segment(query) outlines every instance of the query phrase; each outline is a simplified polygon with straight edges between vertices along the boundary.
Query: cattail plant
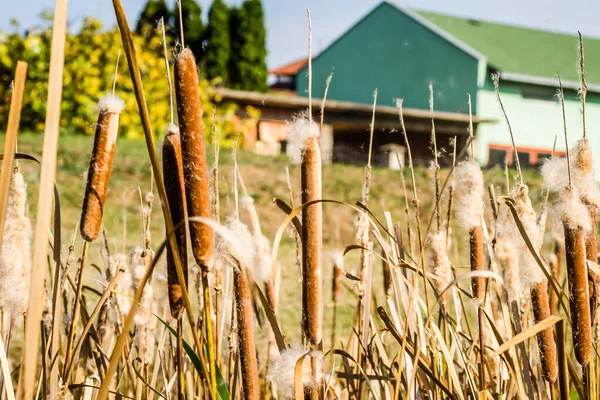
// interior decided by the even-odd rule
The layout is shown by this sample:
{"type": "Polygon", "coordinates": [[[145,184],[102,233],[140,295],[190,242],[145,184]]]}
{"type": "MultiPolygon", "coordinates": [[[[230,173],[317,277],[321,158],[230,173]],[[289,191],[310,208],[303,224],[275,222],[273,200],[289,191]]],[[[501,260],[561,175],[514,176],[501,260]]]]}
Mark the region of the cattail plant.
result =
{"type": "Polygon", "coordinates": [[[31,223],[27,215],[27,186],[21,173],[19,167],[15,167],[11,178],[8,195],[8,199],[2,244],[0,251],[0,292],[0,305],[4,310],[9,312],[14,320],[18,317],[25,315],[28,305],[28,299],[26,295],[29,291],[31,270],[31,223]]]}
{"type": "MultiPolygon", "coordinates": [[[[437,233],[429,235],[429,245],[431,252],[431,264],[433,267],[433,272],[436,279],[435,282],[435,286],[438,293],[442,293],[450,283],[452,279],[452,266],[447,251],[447,245],[446,241],[447,237],[445,230],[442,230],[437,233]]],[[[441,303],[446,311],[448,307],[448,292],[445,292],[440,299],[441,303]]]]}
{"type": "MultiPolygon", "coordinates": [[[[175,234],[177,240],[178,248],[185,280],[188,276],[187,253],[187,236],[185,223],[186,213],[186,201],[181,150],[181,143],[179,129],[174,125],[170,124],[167,129],[167,134],[164,139],[163,146],[163,173],[169,205],[173,222],[177,230],[175,234]]],[[[174,318],[179,318],[183,313],[183,309],[182,290],[179,281],[170,246],[167,246],[167,271],[169,302],[171,314],[174,318]]],[[[186,279],[185,284],[187,288],[188,283],[186,279]]]]}
{"type": "MultiPolygon", "coordinates": [[[[485,192],[482,173],[479,164],[474,161],[463,161],[457,165],[455,175],[456,189],[454,193],[455,203],[455,212],[459,222],[469,233],[470,253],[471,271],[482,271],[484,267],[483,233],[481,221],[481,211],[485,192]]],[[[482,276],[472,278],[472,284],[473,296],[478,302],[482,302],[484,298],[485,288],[485,282],[482,276]]]]}
{"type": "Polygon", "coordinates": [[[212,329],[212,318],[208,280],[208,273],[212,267],[213,239],[211,226],[190,219],[194,217],[211,218],[211,206],[209,180],[205,150],[198,76],[196,62],[191,49],[184,49],[178,56],[175,62],[175,87],[179,123],[181,138],[181,149],[182,157],[187,209],[192,250],[195,260],[201,269],[204,297],[203,301],[206,333],[210,368],[210,380],[211,392],[214,396],[216,392],[215,350],[212,329]]]}
{"type": "Polygon", "coordinates": [[[228,229],[220,228],[219,233],[223,238],[222,246],[223,250],[231,261],[233,267],[235,312],[237,327],[237,351],[240,357],[240,370],[242,378],[242,391],[244,399],[258,400],[260,390],[258,371],[258,365],[254,327],[252,295],[248,275],[252,273],[252,267],[254,260],[254,248],[251,235],[246,225],[242,223],[236,218],[231,218],[228,222],[228,229]]]}
{"type": "MultiPolygon", "coordinates": [[[[530,292],[535,323],[537,323],[551,316],[550,302],[548,292],[548,286],[547,279],[521,237],[512,249],[520,254],[520,274],[519,279],[523,289],[530,292]]],[[[542,245],[543,237],[538,225],[538,219],[529,198],[529,187],[525,184],[516,184],[511,193],[517,214],[534,248],[539,251],[542,245]]],[[[552,384],[557,378],[558,370],[555,341],[552,328],[548,328],[537,334],[538,345],[540,350],[541,362],[544,378],[552,384]]],[[[515,239],[522,236],[514,235],[515,239]]]]}
{"type": "Polygon", "coordinates": [[[592,356],[592,342],[590,304],[586,258],[586,235],[592,228],[589,210],[582,199],[582,194],[589,190],[593,190],[593,186],[588,186],[582,181],[589,177],[581,173],[591,167],[591,153],[585,143],[580,141],[574,150],[577,155],[578,162],[571,163],[567,138],[566,120],[564,110],[564,96],[559,75],[560,90],[558,94],[563,108],[563,120],[567,153],[566,159],[549,159],[542,168],[542,173],[546,187],[559,195],[559,203],[556,207],[564,228],[565,254],[567,269],[569,291],[571,323],[576,360],[582,365],[586,367],[592,356]]]}
{"type": "Polygon", "coordinates": [[[113,94],[103,97],[98,104],[99,114],[90,164],[82,210],[80,229],[83,239],[88,242],[94,241],[99,234],[113,161],[118,131],[119,116],[125,105],[122,99],[113,94]]]}
{"type": "MultiPolygon", "coordinates": [[[[181,136],[181,149],[185,182],[185,187],[188,217],[211,217],[209,181],[202,123],[202,115],[197,68],[193,53],[188,49],[184,49],[178,56],[175,63],[175,83],[180,132],[181,136]]],[[[203,270],[208,271],[211,266],[213,241],[211,227],[196,221],[189,220],[189,225],[193,254],[198,264],[203,270]]]]}
{"type": "MultiPolygon", "coordinates": [[[[140,302],[141,306],[137,311],[134,320],[136,330],[135,337],[135,342],[138,353],[138,356],[144,365],[148,365],[152,360],[154,355],[155,343],[154,334],[156,326],[156,318],[153,314],[154,295],[150,280],[144,287],[142,297],[140,302]]],[[[154,257],[153,250],[137,247],[132,252],[130,258],[132,281],[132,289],[137,290],[141,284],[146,271],[150,267],[154,257]]]]}
{"type": "MultiPolygon", "coordinates": [[[[574,184],[577,188],[580,195],[581,200],[588,210],[590,221],[590,230],[586,232],[585,242],[586,244],[586,259],[597,263],[597,242],[596,237],[597,211],[600,206],[600,190],[594,177],[593,160],[593,154],[588,140],[585,136],[577,142],[573,150],[573,154],[572,175],[574,179],[574,184]]],[[[590,310],[592,321],[595,319],[595,313],[598,303],[598,277],[592,270],[588,271],[590,303],[590,310]]]]}
{"type": "MultiPolygon", "coordinates": [[[[271,365],[269,374],[266,378],[274,383],[282,399],[290,400],[295,398],[295,371],[296,365],[301,358],[304,357],[302,361],[302,383],[304,392],[311,392],[315,390],[315,382],[311,379],[309,363],[309,357],[305,355],[308,353],[309,349],[299,345],[295,344],[289,347],[278,356],[271,365]]],[[[322,376],[318,376],[317,382],[321,380],[322,376]]]]}
{"type": "MultiPolygon", "coordinates": [[[[322,301],[321,294],[322,256],[322,203],[315,203],[305,208],[302,213],[302,235],[303,243],[302,252],[303,296],[303,331],[305,340],[310,344],[311,348],[316,348],[322,341],[322,301]]],[[[290,154],[293,162],[301,162],[302,204],[317,200],[321,200],[321,158],[319,140],[319,128],[309,115],[299,115],[289,129],[289,135],[293,150],[290,154]]]]}

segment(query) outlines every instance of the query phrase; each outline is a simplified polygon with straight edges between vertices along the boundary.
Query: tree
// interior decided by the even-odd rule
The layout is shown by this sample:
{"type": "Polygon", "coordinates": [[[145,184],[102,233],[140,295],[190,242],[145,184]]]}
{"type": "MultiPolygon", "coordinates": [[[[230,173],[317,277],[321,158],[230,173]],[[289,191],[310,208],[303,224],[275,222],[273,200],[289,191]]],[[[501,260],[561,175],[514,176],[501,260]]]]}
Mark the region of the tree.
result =
{"type": "Polygon", "coordinates": [[[170,16],[169,8],[164,0],[148,0],[142,12],[141,13],[137,23],[135,32],[138,34],[143,36],[147,39],[151,36],[157,21],[159,21],[161,17],[165,19],[165,23],[168,24],[170,16]]]}
{"type": "Polygon", "coordinates": [[[181,34],[178,1],[181,1],[181,7],[183,24],[184,44],[191,49],[197,60],[201,60],[203,57],[203,50],[202,46],[204,30],[202,18],[202,13],[200,5],[194,0],[177,0],[172,13],[172,17],[178,37],[181,34]]]}
{"type": "Polygon", "coordinates": [[[228,66],[230,54],[229,9],[225,3],[221,0],[214,0],[209,12],[206,33],[207,48],[205,57],[206,61],[205,69],[207,78],[212,79],[219,77],[225,82],[228,82],[228,66]]]}
{"type": "Polygon", "coordinates": [[[240,8],[232,12],[230,19],[231,49],[230,68],[230,82],[234,88],[245,90],[266,91],[267,87],[267,74],[266,57],[267,53],[265,40],[266,34],[264,24],[264,13],[260,0],[245,0],[240,8]]]}

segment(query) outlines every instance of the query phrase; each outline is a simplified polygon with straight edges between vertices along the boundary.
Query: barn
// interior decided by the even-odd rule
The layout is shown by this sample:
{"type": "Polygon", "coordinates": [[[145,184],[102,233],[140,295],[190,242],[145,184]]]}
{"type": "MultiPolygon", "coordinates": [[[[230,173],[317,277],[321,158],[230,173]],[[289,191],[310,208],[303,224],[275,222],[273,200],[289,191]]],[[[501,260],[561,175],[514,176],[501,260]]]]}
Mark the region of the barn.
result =
{"type": "MultiPolygon", "coordinates": [[[[558,84],[557,71],[561,74],[565,91],[565,106],[569,137],[572,144],[582,133],[581,103],[579,97],[578,36],[407,9],[391,1],[382,1],[313,59],[313,97],[321,97],[325,90],[327,77],[335,71],[328,92],[325,119],[330,136],[325,147],[333,161],[364,162],[374,88],[378,90],[378,102],[374,149],[381,163],[385,163],[390,149],[404,146],[393,106],[397,98],[403,98],[409,139],[419,161],[424,162],[428,159],[431,124],[429,112],[429,82],[434,86],[435,125],[439,144],[447,148],[455,136],[459,147],[466,142],[468,121],[467,93],[471,95],[473,116],[476,132],[474,152],[481,165],[492,165],[513,161],[509,131],[495,95],[491,74],[499,74],[501,96],[516,140],[519,158],[523,166],[535,166],[551,153],[557,137],[556,149],[560,153],[564,151],[561,106],[555,95],[558,84]]],[[[263,147],[285,147],[285,122],[293,113],[307,107],[307,60],[295,60],[289,64],[272,71],[274,78],[273,93],[243,100],[251,95],[229,90],[225,95],[261,108],[262,116],[253,141],[263,147]]],[[[584,38],[587,86],[586,124],[588,132],[600,132],[600,39],[584,38]]],[[[600,153],[600,135],[590,134],[589,138],[593,147],[600,153]]]]}

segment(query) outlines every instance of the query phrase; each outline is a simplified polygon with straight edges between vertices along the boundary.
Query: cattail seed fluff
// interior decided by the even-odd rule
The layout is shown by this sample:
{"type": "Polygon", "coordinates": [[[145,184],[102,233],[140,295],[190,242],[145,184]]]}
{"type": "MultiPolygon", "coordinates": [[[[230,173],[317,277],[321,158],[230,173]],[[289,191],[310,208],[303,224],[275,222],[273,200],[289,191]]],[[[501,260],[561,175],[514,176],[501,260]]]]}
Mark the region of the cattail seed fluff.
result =
{"type": "MultiPolygon", "coordinates": [[[[176,126],[171,124],[168,128],[163,144],[163,172],[168,202],[174,226],[177,230],[175,234],[186,286],[188,285],[187,240],[185,221],[187,211],[186,206],[185,186],[183,172],[183,165],[181,151],[181,144],[179,130],[176,126]]],[[[171,315],[176,318],[182,315],[184,307],[182,297],[182,288],[178,278],[171,247],[167,245],[167,270],[168,292],[171,315]]]]}
{"type": "MultiPolygon", "coordinates": [[[[190,49],[184,49],[178,56],[175,63],[175,84],[178,114],[180,129],[182,158],[184,166],[185,190],[186,194],[188,217],[200,217],[211,218],[210,190],[203,132],[199,85],[196,63],[193,54],[190,49]]],[[[193,254],[200,267],[205,270],[210,270],[212,262],[213,241],[212,230],[208,225],[194,221],[189,221],[189,225],[193,254]]]]}
{"type": "MultiPolygon", "coordinates": [[[[464,161],[457,165],[455,173],[455,183],[456,189],[454,193],[455,208],[455,212],[459,222],[469,234],[471,271],[482,271],[484,267],[483,234],[481,223],[481,208],[485,192],[482,172],[479,164],[474,161],[464,161]]],[[[485,289],[484,285],[485,281],[483,277],[473,277],[472,282],[473,296],[479,301],[483,300],[485,289]]]]}
{"type": "Polygon", "coordinates": [[[30,220],[26,215],[27,199],[27,186],[19,169],[15,168],[11,178],[9,189],[2,245],[0,252],[0,299],[0,306],[10,313],[13,319],[25,314],[28,306],[28,296],[30,283],[31,265],[31,240],[32,232],[30,220]]]}
{"type": "MultiPolygon", "coordinates": [[[[443,292],[450,283],[452,278],[452,266],[447,252],[446,237],[446,231],[442,230],[435,234],[429,235],[429,244],[431,252],[431,263],[434,269],[435,284],[438,294],[443,292]]],[[[446,291],[441,298],[441,302],[446,310],[448,306],[448,294],[446,291]]]]}
{"type": "MultiPolygon", "coordinates": [[[[276,357],[269,369],[269,374],[266,378],[276,385],[278,392],[282,399],[289,400],[294,399],[295,370],[296,364],[309,350],[297,344],[293,344],[276,357]]],[[[315,388],[310,375],[310,362],[311,358],[307,356],[302,361],[303,366],[302,373],[302,381],[304,388],[304,392],[312,392],[315,388]]],[[[322,379],[319,375],[317,380],[322,379]]]]}
{"type": "Polygon", "coordinates": [[[108,95],[101,99],[98,105],[99,113],[91,159],[89,168],[80,224],[80,232],[84,240],[89,242],[95,240],[99,234],[107,191],[111,172],[118,132],[119,116],[125,105],[122,99],[113,95],[108,95]]]}
{"type": "MultiPolygon", "coordinates": [[[[142,296],[140,300],[140,306],[137,310],[134,319],[134,323],[136,331],[134,340],[138,351],[138,356],[144,365],[148,365],[152,360],[154,356],[155,341],[154,336],[156,325],[156,317],[153,315],[154,293],[149,279],[143,289],[142,296]]],[[[154,257],[153,251],[149,249],[145,249],[138,247],[132,251],[130,261],[133,289],[136,290],[141,286],[144,276],[151,265],[154,257]]]]}

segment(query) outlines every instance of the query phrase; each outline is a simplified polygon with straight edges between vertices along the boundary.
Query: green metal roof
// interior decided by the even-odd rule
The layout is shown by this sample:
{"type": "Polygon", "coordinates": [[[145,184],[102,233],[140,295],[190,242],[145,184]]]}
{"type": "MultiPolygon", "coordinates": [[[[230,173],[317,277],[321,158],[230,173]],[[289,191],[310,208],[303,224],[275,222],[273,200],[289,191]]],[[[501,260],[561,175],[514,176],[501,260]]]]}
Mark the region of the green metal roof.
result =
{"type": "MultiPolygon", "coordinates": [[[[578,36],[465,18],[440,14],[424,11],[414,10],[415,13],[486,57],[490,66],[498,69],[506,80],[526,81],[545,85],[556,81],[556,70],[560,72],[563,81],[568,81],[572,85],[579,81],[578,68],[578,36]]],[[[584,38],[585,54],[585,71],[588,84],[591,90],[600,88],[600,39],[584,38]]]]}

